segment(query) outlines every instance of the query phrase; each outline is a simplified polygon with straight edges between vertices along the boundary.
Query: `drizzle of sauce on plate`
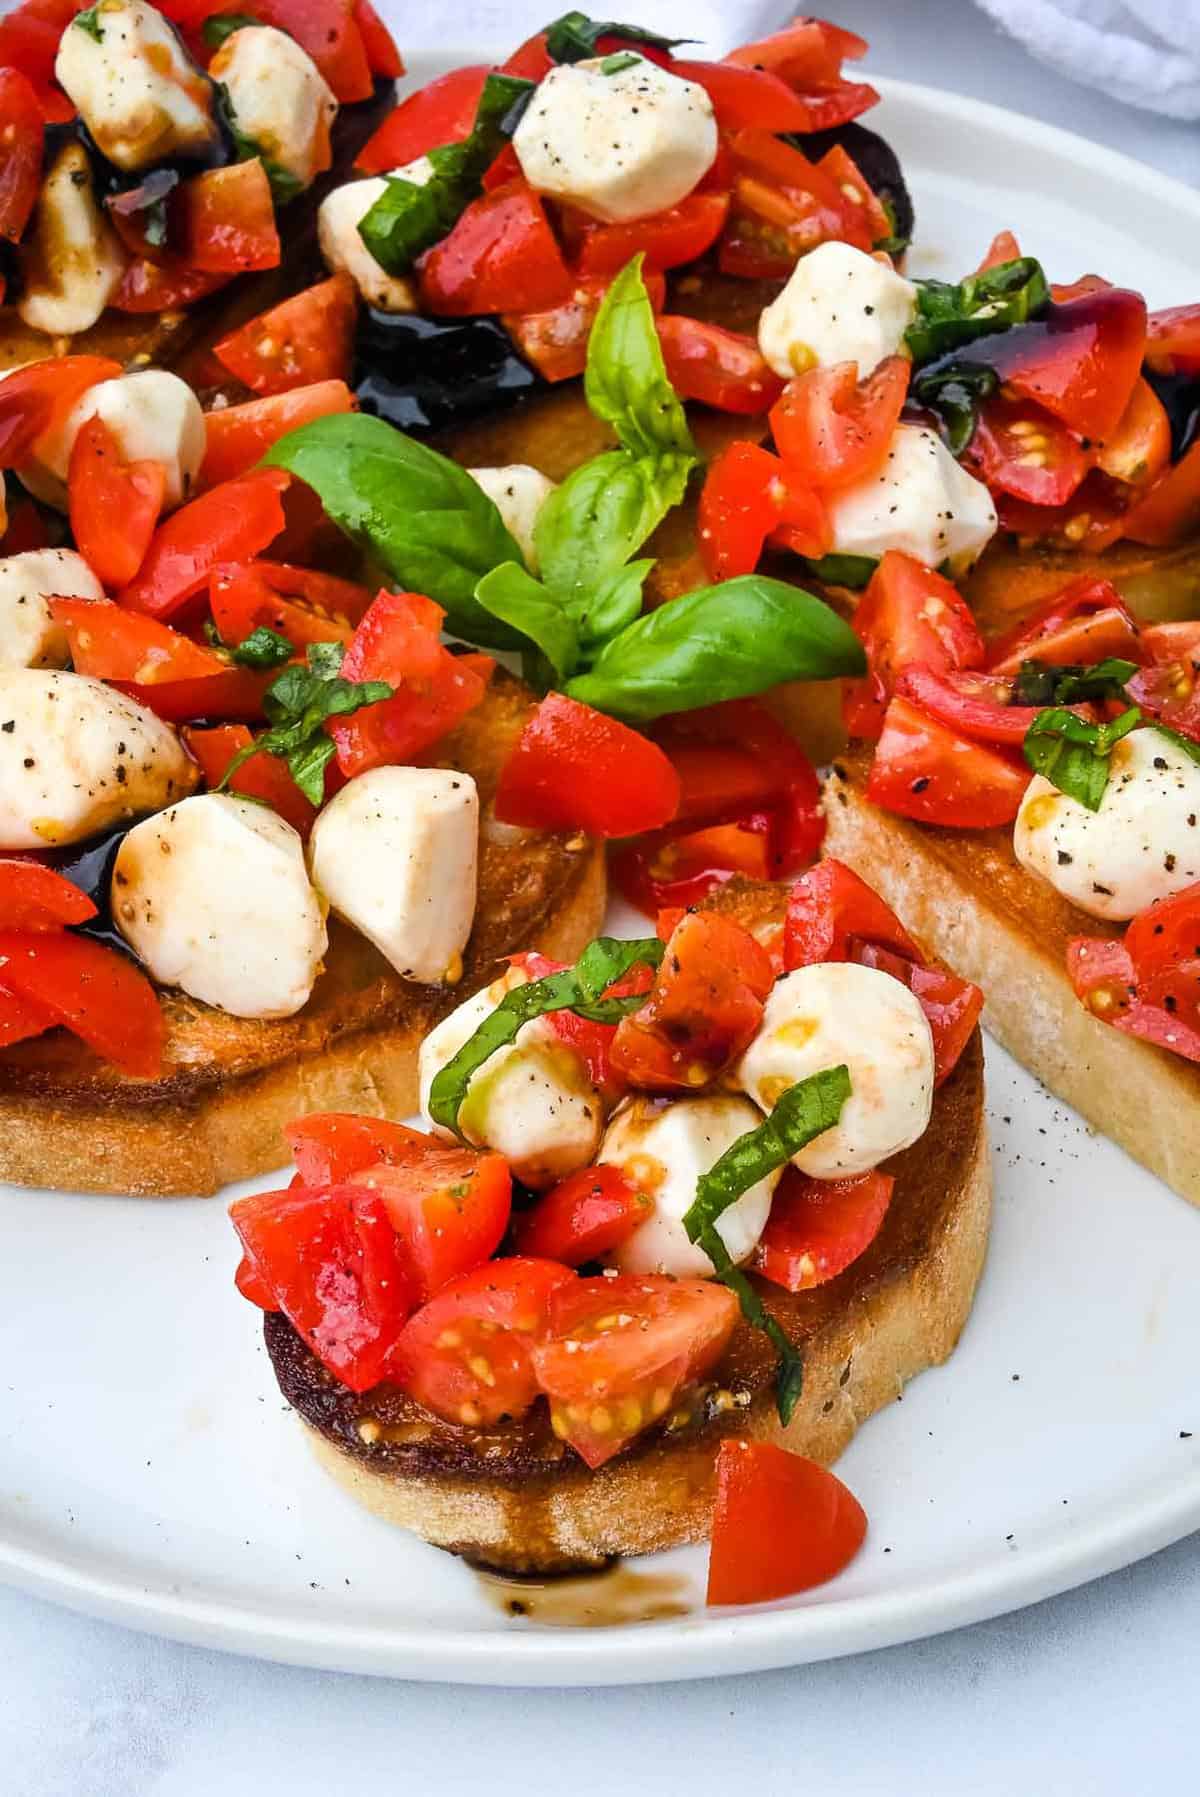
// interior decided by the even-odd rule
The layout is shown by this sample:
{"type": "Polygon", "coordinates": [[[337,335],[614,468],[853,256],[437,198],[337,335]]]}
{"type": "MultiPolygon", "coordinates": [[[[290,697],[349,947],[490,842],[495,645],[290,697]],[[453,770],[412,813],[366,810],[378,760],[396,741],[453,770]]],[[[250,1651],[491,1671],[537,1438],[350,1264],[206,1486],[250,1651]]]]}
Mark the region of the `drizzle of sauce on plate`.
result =
{"type": "Polygon", "coordinates": [[[611,1627],[668,1619],[689,1614],[696,1607],[689,1593],[689,1581],[679,1574],[640,1572],[618,1561],[595,1573],[540,1578],[507,1576],[481,1571],[477,1574],[485,1599],[505,1616],[551,1627],[611,1627]]]}

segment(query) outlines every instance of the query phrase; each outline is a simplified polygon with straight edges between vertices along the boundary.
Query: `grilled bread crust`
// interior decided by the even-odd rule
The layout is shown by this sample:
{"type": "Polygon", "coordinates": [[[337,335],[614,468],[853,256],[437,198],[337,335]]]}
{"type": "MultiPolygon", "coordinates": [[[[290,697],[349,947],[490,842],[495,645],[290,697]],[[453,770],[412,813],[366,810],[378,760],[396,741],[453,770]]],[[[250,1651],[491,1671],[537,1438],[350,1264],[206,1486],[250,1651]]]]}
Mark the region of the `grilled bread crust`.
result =
{"type": "MultiPolygon", "coordinates": [[[[542,1401],[523,1421],[482,1431],[440,1421],[392,1386],[355,1395],[330,1376],[281,1314],[265,1317],[265,1338],[282,1391],[302,1419],[320,1463],[367,1509],[477,1563],[517,1573],[552,1573],[598,1565],[611,1556],[649,1552],[703,1538],[709,1532],[715,1453],[727,1435],[773,1441],[826,1463],[837,1458],[865,1419],[898,1396],[911,1376],[948,1358],[964,1326],[985,1259],[992,1184],[985,1131],[982,1045],[977,1032],[951,1078],[936,1094],[932,1123],[921,1141],[888,1164],[898,1181],[884,1226],[869,1250],[837,1279],[798,1295],[758,1281],[765,1303],[805,1354],[805,1388],[789,1427],[780,1425],[774,1402],[775,1352],[760,1333],[741,1323],[703,1398],[594,1473],[553,1436],[542,1401]]],[[[750,925],[781,919],[785,887],[728,887],[717,904],[750,925]]]]}

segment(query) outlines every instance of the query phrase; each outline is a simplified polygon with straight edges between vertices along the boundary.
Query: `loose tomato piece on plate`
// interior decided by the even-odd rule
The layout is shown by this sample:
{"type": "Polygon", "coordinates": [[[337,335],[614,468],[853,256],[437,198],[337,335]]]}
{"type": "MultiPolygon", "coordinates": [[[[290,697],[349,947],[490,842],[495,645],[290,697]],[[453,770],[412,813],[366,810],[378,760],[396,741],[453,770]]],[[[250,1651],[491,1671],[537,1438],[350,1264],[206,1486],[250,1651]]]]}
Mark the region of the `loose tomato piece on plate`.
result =
{"type": "Polygon", "coordinates": [[[110,601],[54,599],[49,602],[55,619],[66,632],[76,673],[148,687],[165,682],[202,680],[222,675],[228,666],[219,657],[170,627],[150,617],[131,612],[110,601]]]}
{"type": "Polygon", "coordinates": [[[356,160],[356,167],[369,175],[380,174],[395,170],[425,155],[429,150],[465,140],[472,130],[479,102],[489,70],[487,64],[461,67],[428,83],[404,99],[365,144],[356,160]]]}
{"type": "Polygon", "coordinates": [[[828,1582],[853,1561],[867,1533],[867,1516],[855,1497],[836,1476],[816,1463],[769,1444],[728,1439],[720,1444],[717,1462],[717,1481],[707,1595],[709,1605],[762,1603],[789,1596],[828,1582]]]}
{"type": "Polygon", "coordinates": [[[520,1252],[572,1267],[602,1258],[628,1239],[653,1214],[654,1198],[634,1186],[619,1167],[603,1165],[585,1168],[563,1180],[514,1220],[514,1238],[520,1252]]]}
{"type": "Polygon", "coordinates": [[[149,981],[126,956],[93,940],[64,932],[27,932],[0,930],[0,981],[8,991],[52,1013],[54,1022],[68,1028],[104,1059],[137,1077],[152,1078],[161,1070],[164,1026],[157,995],[149,981]]]}
{"type": "Polygon", "coordinates": [[[0,929],[30,931],[54,930],[81,923],[96,915],[96,907],[89,897],[69,880],[42,863],[31,860],[0,858],[0,929]]]}
{"type": "Polygon", "coordinates": [[[423,307],[436,315],[465,316],[549,308],[568,301],[575,284],[548,221],[542,201],[523,179],[515,179],[469,204],[447,237],[426,253],[418,266],[423,307]]]}
{"type": "Polygon", "coordinates": [[[829,856],[795,882],[788,899],[784,943],[784,967],[788,971],[811,964],[855,959],[860,945],[868,942],[885,947],[906,958],[920,959],[920,949],[885,901],[847,865],[829,856]]]}
{"type": "Polygon", "coordinates": [[[782,392],[782,382],[765,361],[754,338],[681,315],[660,316],[657,327],[668,377],[681,397],[738,415],[757,415],[771,408],[782,392]]]}
{"type": "Polygon", "coordinates": [[[867,797],[882,807],[926,823],[962,828],[991,828],[1013,821],[1031,776],[1030,770],[1001,752],[961,736],[914,707],[909,700],[895,696],[888,706],[867,785],[867,797]]]}
{"type": "MultiPolygon", "coordinates": [[[[590,332],[601,303],[611,284],[608,276],[577,280],[570,296],[562,303],[543,310],[502,314],[501,322],[521,353],[545,379],[553,382],[576,377],[584,372],[590,332]]],[[[644,279],[653,310],[660,312],[665,300],[665,277],[649,273],[644,279]]]]}
{"type": "Polygon", "coordinates": [[[636,254],[643,253],[647,270],[659,273],[696,260],[715,242],[724,227],[729,210],[729,195],[715,192],[694,192],[668,210],[626,223],[605,224],[570,210],[564,215],[563,234],[582,276],[615,276],[636,254]]]}
{"type": "Polygon", "coordinates": [[[987,662],[990,674],[1017,675],[1024,660],[1033,660],[1049,665],[1091,664],[1109,657],[1139,661],[1144,659],[1136,624],[1114,586],[1107,579],[1084,575],[1072,580],[992,645],[987,662]]]}
{"type": "Polygon", "coordinates": [[[996,397],[983,404],[963,462],[994,492],[1002,492],[1037,506],[1061,506],[1079,489],[1091,461],[1072,432],[1063,423],[1025,401],[996,397]]]}
{"type": "Polygon", "coordinates": [[[179,253],[187,266],[203,273],[232,275],[277,267],[281,253],[270,184],[261,160],[255,158],[191,176],[178,190],[174,210],[179,236],[179,253]]]}
{"type": "Polygon", "coordinates": [[[36,94],[28,79],[17,69],[3,66],[0,70],[0,236],[13,243],[19,242],[32,213],[40,187],[43,155],[43,114],[36,94]]]}
{"type": "Polygon", "coordinates": [[[214,621],[223,642],[236,647],[262,626],[286,638],[298,649],[313,643],[335,641],[350,645],[356,624],[362,619],[371,602],[368,590],[340,578],[283,564],[261,561],[225,564],[215,569],[208,589],[214,621]]]}
{"type": "Polygon", "coordinates": [[[388,1374],[423,1406],[449,1421],[479,1428],[525,1415],[539,1394],[528,1345],[545,1328],[552,1294],[575,1277],[567,1267],[546,1259],[522,1255],[495,1260],[451,1281],[407,1323],[389,1359],[388,1374]]]}
{"type": "Polygon", "coordinates": [[[221,364],[258,395],[274,395],[328,381],[349,379],[357,308],[357,290],[351,277],[340,273],[289,298],[230,333],[214,346],[213,353],[221,364]]]}
{"type": "Polygon", "coordinates": [[[712,1082],[742,1055],[758,1027],[775,977],[768,953],[751,934],[731,919],[714,912],[687,912],[671,932],[662,963],[644,1005],[619,1022],[610,1054],[614,1070],[633,1085],[649,1091],[692,1091],[712,1082]]]}
{"type": "Polygon", "coordinates": [[[502,769],[495,799],[495,815],[503,822],[539,829],[577,828],[601,837],[627,836],[658,827],[674,818],[679,800],[679,779],[667,757],[655,743],[618,721],[560,693],[551,693],[539,704],[502,769]]]}
{"type": "Polygon", "coordinates": [[[724,1353],[738,1318],[738,1303],[732,1292],[712,1281],[628,1277],[576,1279],[552,1293],[546,1337],[531,1347],[538,1387],[550,1400],[552,1427],[594,1470],[620,1452],[643,1430],[664,1419],[683,1388],[704,1376],[724,1353]]]}
{"type": "Polygon", "coordinates": [[[108,589],[124,587],[135,577],[143,561],[161,513],[166,491],[166,470],[162,462],[147,460],[128,462],[122,459],[119,442],[110,426],[98,415],[82,424],[71,450],[68,479],[69,516],[76,547],[103,585],[108,589]]]}
{"type": "Polygon", "coordinates": [[[231,1206],[230,1215],[250,1266],[238,1281],[241,1290],[268,1308],[282,1311],[323,1364],[350,1390],[365,1391],[380,1381],[388,1358],[416,1301],[404,1249],[379,1197],[363,1189],[340,1186],[318,1192],[303,1187],[249,1196],[231,1206]]]}
{"type": "MultiPolygon", "coordinates": [[[[229,791],[265,802],[307,839],[316,816],[316,809],[296,785],[283,761],[267,752],[248,759],[232,776],[229,791]]],[[[199,765],[210,790],[218,787],[227,769],[236,756],[251,746],[254,738],[248,727],[237,723],[206,728],[184,727],[183,736],[187,748],[199,765]]]]}
{"type": "Polygon", "coordinates": [[[279,469],[263,468],[211,489],[170,515],[157,529],[137,576],[119,595],[120,604],[161,619],[175,614],[207,585],[214,568],[221,563],[251,559],[265,549],[283,528],[285,522],[281,498],[290,478],[279,469]]]}
{"type": "Polygon", "coordinates": [[[495,663],[483,655],[453,655],[439,640],[443,610],[421,594],[381,592],[359,622],[341,666],[344,678],[358,682],[383,679],[395,688],[394,696],[330,723],[340,769],[348,778],[377,766],[405,764],[438,740],[482,700],[495,663]]]}
{"type": "Polygon", "coordinates": [[[840,1180],[816,1180],[789,1165],[776,1189],[768,1221],[753,1258],[754,1271],[790,1292],[806,1291],[835,1277],[867,1250],[881,1228],[889,1206],[895,1182],[893,1176],[876,1170],[840,1180]]]}
{"type": "Polygon", "coordinates": [[[408,1132],[418,1139],[402,1151],[394,1150],[385,1162],[352,1174],[348,1183],[377,1195],[403,1245],[403,1251],[419,1300],[423,1303],[451,1279],[480,1265],[496,1251],[508,1225],[511,1207],[511,1180],[507,1162],[499,1155],[448,1145],[416,1132],[408,1132]]]}
{"type": "Polygon", "coordinates": [[[354,395],[343,380],[329,380],[206,413],[206,451],[200,474],[200,484],[211,487],[250,471],[280,437],[317,418],[356,410],[354,395]]]}
{"type": "Polygon", "coordinates": [[[810,370],[790,381],[769,416],[776,445],[785,462],[801,472],[804,482],[823,492],[832,492],[854,484],[874,472],[883,461],[907,394],[910,366],[907,357],[887,357],[863,382],[858,380],[856,363],[848,362],[810,370]]]}

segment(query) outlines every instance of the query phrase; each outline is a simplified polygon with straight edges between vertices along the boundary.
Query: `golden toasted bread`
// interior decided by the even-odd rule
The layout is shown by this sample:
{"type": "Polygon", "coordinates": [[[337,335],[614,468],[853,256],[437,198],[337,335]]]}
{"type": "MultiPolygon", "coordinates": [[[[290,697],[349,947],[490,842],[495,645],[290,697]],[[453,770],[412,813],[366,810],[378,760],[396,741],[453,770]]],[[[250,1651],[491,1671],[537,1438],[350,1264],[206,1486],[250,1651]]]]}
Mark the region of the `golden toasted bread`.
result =
{"type": "Polygon", "coordinates": [[[1048,1088],[1191,1202],[1200,1204],[1200,1066],[1100,1023],[1076,997],[1065,970],[1065,947],[1072,935],[1119,936],[1119,927],[1089,918],[1015,860],[1011,829],[957,830],[920,825],[877,808],[864,798],[870,753],[857,747],[838,760],[826,785],[827,853],[844,860],[879,890],[913,933],[986,994],[984,1019],[992,1034],[1048,1088]]]}
{"type": "MultiPolygon", "coordinates": [[[[806,1357],[804,1393],[788,1428],[781,1427],[774,1402],[775,1352],[762,1334],[742,1323],[703,1394],[665,1425],[640,1437],[628,1451],[593,1473],[554,1436],[542,1401],[522,1421],[489,1429],[464,1428],[439,1420],[392,1386],[355,1395],[329,1375],[281,1314],[265,1317],[266,1341],[282,1390],[304,1421],[321,1464],[372,1512],[477,1562],[514,1572],[558,1572],[704,1538],[709,1531],[715,1454],[721,1439],[733,1435],[774,1441],[827,1463],[839,1456],[865,1418],[898,1396],[910,1377],[950,1356],[966,1320],[987,1249],[991,1186],[985,1127],[982,1046],[977,1031],[953,1075],[936,1094],[931,1126],[916,1145],[887,1164],[898,1182],[882,1230],[868,1251],[835,1280],[795,1296],[760,1280],[761,1296],[806,1357]]],[[[739,885],[727,888],[713,903],[751,926],[781,917],[787,888],[739,885]]]]}
{"type": "Polygon", "coordinates": [[[599,929],[606,901],[603,849],[582,835],[517,833],[492,821],[491,804],[500,770],[533,704],[532,695],[514,678],[498,671],[484,700],[439,747],[439,761],[468,771],[479,785],[482,819],[478,907],[461,980],[456,986],[421,986],[402,980],[364,937],[332,921],[326,965],[306,1006],[289,1020],[238,1019],[171,990],[159,995],[167,1026],[164,1072],[156,1080],[135,1080],[99,1059],[81,1042],[60,1029],[0,1051],[0,1180],[58,1188],[146,1195],[202,1194],[282,1164],[282,1126],[306,1110],[341,1109],[401,1119],[417,1108],[417,1045],[439,1018],[496,975],[500,958],[531,946],[571,960],[599,929]]]}

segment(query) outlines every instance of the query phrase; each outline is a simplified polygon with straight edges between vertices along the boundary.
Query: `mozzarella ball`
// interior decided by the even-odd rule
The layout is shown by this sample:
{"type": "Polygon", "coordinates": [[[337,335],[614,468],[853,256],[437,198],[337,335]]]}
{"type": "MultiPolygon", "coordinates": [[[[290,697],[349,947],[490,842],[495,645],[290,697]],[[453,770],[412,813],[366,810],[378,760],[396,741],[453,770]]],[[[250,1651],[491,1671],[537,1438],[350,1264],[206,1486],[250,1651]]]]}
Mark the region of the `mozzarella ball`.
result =
{"type": "Polygon", "coordinates": [[[288,34],[271,26],[246,27],[230,34],[210,65],[210,76],[224,85],[238,131],[255,145],[262,156],[306,187],[331,164],[330,130],[338,109],[336,98],[308,53],[288,34]]]}
{"type": "MultiPolygon", "coordinates": [[[[695,1201],[698,1181],[734,1142],[763,1122],[756,1106],[736,1095],[681,1098],[673,1101],[634,1096],[614,1116],[603,1138],[598,1161],[619,1167],[634,1186],[653,1199],[654,1208],[647,1220],[609,1257],[622,1273],[700,1277],[713,1276],[715,1269],[707,1253],[688,1239],[682,1219],[695,1201]]],[[[777,1169],[742,1194],[720,1217],[715,1228],[736,1265],[748,1260],[765,1228],[779,1174],[777,1169]]]]}
{"type": "Polygon", "coordinates": [[[102,600],[105,592],[82,557],[70,549],[42,549],[0,558],[0,668],[63,668],[70,660],[67,636],[51,615],[49,600],[52,596],[102,600]]]}
{"type": "Polygon", "coordinates": [[[606,58],[557,65],[542,79],[513,136],[513,146],[527,180],[538,191],[573,204],[600,220],[619,222],[642,218],[676,205],[689,194],[715,161],[719,139],[712,104],[704,89],[642,58],[613,74],[603,73],[606,58]]]}
{"type": "Polygon", "coordinates": [[[846,1064],[852,1086],[837,1125],[821,1134],[793,1157],[794,1165],[815,1178],[835,1179],[868,1171],[921,1138],[930,1120],[934,1082],[934,1058],[931,1030],[919,1003],[907,986],[883,971],[851,963],[831,962],[802,967],[778,979],[768,1000],[761,1025],[738,1069],[739,1084],[768,1113],[788,1088],[819,1071],[846,1064]]]}
{"type": "Polygon", "coordinates": [[[29,236],[21,251],[23,286],[16,308],[21,319],[29,328],[56,336],[69,336],[89,330],[98,320],[120,284],[128,260],[96,197],[90,163],[82,144],[72,139],[62,146],[43,182],[29,236]]]}
{"type": "Polygon", "coordinates": [[[157,809],[192,791],[199,771],[182,747],[174,730],[146,708],[97,679],[76,674],[35,669],[0,671],[0,851],[34,849],[79,842],[141,812],[157,809]]]}
{"type": "Polygon", "coordinates": [[[520,547],[529,572],[536,575],[540,569],[534,534],[540,511],[557,484],[530,465],[518,463],[494,468],[470,468],[466,471],[495,504],[505,525],[520,547]]]}
{"type": "Polygon", "coordinates": [[[122,935],[156,980],[238,1017],[266,1019],[291,1016],[307,1002],[328,944],[322,910],[306,874],[302,842],[294,828],[265,806],[227,794],[205,793],[184,800],[136,825],[122,841],[114,866],[111,900],[113,918],[122,935]]]}
{"type": "MultiPolygon", "coordinates": [[[[416,289],[406,276],[393,276],[381,267],[364,243],[358,228],[365,216],[386,191],[389,176],[383,175],[338,186],[322,202],[318,211],[318,240],[323,259],[331,272],[344,271],[354,279],[366,304],[390,313],[410,313],[417,309],[416,289]]],[[[391,172],[391,176],[423,187],[429,180],[434,169],[426,156],[391,172]]]]}
{"type": "Polygon", "coordinates": [[[84,25],[79,14],[61,35],[54,71],[101,152],[122,171],[138,171],[172,157],[201,157],[218,143],[218,129],[213,114],[212,87],[188,56],[177,34],[161,13],[141,0],[100,0],[84,25]]]}
{"type": "Polygon", "coordinates": [[[1041,876],[1087,915],[1111,921],[1127,921],[1156,901],[1171,896],[1200,879],[1200,764],[1155,728],[1140,728],[1114,745],[1109,765],[1109,780],[1098,810],[1094,813],[1038,775],[1027,788],[1014,827],[1014,852],[1022,865],[1041,876]]]}
{"type": "MultiPolygon", "coordinates": [[[[524,1024],[511,1045],[496,1052],[471,1078],[458,1120],[465,1141],[503,1154],[516,1177],[533,1189],[545,1189],[593,1161],[603,1131],[604,1105],[580,1058],[556,1035],[548,1018],[541,1017],[524,1024]]],[[[436,1135],[455,1139],[430,1118],[429,1099],[433,1078],[458,1052],[511,989],[525,983],[526,976],[515,968],[460,1006],[426,1037],[419,1052],[420,1101],[422,1111],[436,1135]]]]}
{"type": "Polygon", "coordinates": [[[476,784],[468,774],[440,768],[385,766],[364,773],[344,786],[317,816],[308,846],[312,881],[337,915],[364,934],[405,979],[431,983],[457,977],[474,918],[477,890],[479,807],[476,784]]]}
{"type": "Polygon", "coordinates": [[[933,430],[909,424],[898,424],[882,466],[865,479],[832,495],[828,504],[834,553],[878,558],[891,549],[899,550],[936,569],[947,563],[952,573],[963,572],[975,562],[997,529],[997,514],[988,489],[960,466],[933,430]]]}
{"type": "Polygon", "coordinates": [[[916,311],[916,288],[888,265],[844,242],[828,241],[801,257],[778,297],[761,313],[758,336],[763,357],[785,380],[812,367],[855,361],[862,380],[884,359],[903,350],[905,333],[916,311]]]}

